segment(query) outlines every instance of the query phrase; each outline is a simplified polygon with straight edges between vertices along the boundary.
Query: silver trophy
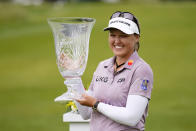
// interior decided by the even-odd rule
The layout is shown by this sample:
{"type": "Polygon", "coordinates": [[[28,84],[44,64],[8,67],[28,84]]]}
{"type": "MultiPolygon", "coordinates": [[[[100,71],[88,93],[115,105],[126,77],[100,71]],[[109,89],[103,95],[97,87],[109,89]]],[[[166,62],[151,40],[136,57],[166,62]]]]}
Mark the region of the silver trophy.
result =
{"type": "Polygon", "coordinates": [[[67,87],[68,91],[55,99],[56,102],[64,102],[72,100],[74,98],[79,98],[81,94],[77,92],[74,88],[75,87],[80,86],[81,82],[81,77],[86,67],[88,57],[89,43],[90,34],[96,19],[90,18],[68,17],[60,17],[58,18],[50,18],[49,17],[48,22],[52,29],[55,42],[56,57],[58,68],[61,74],[65,79],[64,83],[67,87]]]}

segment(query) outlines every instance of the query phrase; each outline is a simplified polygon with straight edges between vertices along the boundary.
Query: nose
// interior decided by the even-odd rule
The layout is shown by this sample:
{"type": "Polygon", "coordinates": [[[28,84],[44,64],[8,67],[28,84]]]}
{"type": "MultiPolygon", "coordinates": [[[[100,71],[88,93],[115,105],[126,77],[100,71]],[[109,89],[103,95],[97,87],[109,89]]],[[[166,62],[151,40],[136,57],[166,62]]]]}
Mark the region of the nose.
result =
{"type": "Polygon", "coordinates": [[[115,39],[115,44],[119,44],[120,43],[120,39],[121,38],[117,37],[115,39]]]}

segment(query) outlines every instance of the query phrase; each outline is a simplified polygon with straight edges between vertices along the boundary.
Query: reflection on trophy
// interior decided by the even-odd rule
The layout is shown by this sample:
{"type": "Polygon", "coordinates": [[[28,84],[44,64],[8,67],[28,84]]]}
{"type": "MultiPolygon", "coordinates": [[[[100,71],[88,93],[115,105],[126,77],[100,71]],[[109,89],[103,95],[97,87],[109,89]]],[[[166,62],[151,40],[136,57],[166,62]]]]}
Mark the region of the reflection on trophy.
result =
{"type": "Polygon", "coordinates": [[[58,18],[52,18],[48,19],[48,22],[52,29],[55,41],[55,46],[57,62],[58,67],[61,74],[65,79],[65,81],[64,82],[68,89],[68,91],[54,100],[57,102],[65,102],[71,100],[73,99],[71,98],[76,98],[80,97],[81,94],[77,92],[77,91],[73,88],[78,86],[81,82],[81,77],[86,67],[88,57],[89,43],[90,34],[93,26],[95,22],[95,19],[90,18],[64,17],[60,17],[58,18]]]}

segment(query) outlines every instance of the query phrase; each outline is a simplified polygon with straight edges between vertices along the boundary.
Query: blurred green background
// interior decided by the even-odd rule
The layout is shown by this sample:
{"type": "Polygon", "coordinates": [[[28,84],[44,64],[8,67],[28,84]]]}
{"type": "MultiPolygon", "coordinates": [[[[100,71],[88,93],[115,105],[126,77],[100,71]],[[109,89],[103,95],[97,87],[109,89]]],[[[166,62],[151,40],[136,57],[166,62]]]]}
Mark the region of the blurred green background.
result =
{"type": "Polygon", "coordinates": [[[115,11],[129,11],[133,13],[138,17],[141,28],[141,38],[139,54],[143,58],[150,64],[154,72],[154,88],[152,92],[152,99],[150,103],[149,115],[146,124],[146,131],[195,131],[196,127],[195,121],[196,115],[196,106],[195,102],[196,98],[196,69],[196,46],[195,42],[196,34],[196,2],[160,2],[151,0],[149,3],[147,0],[139,1],[129,0],[118,3],[105,3],[101,2],[81,3],[65,3],[67,4],[44,3],[39,6],[26,6],[9,3],[0,3],[0,131],[60,131],[68,131],[68,124],[62,122],[62,116],[65,111],[65,105],[59,104],[54,102],[54,98],[66,91],[62,78],[57,68],[55,56],[54,41],[51,30],[47,22],[47,18],[54,17],[92,17],[96,19],[96,23],[91,34],[89,57],[86,71],[82,77],[85,87],[89,86],[94,71],[98,63],[102,60],[109,58],[113,55],[109,48],[107,40],[108,36],[108,32],[103,32],[103,28],[107,26],[110,15],[115,11]]]}

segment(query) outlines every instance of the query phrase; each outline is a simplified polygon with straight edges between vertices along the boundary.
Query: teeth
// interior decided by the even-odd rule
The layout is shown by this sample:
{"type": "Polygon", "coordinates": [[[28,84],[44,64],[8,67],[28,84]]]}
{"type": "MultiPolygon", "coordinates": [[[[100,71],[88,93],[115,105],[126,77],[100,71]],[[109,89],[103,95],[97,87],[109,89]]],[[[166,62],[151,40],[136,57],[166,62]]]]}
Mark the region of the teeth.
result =
{"type": "Polygon", "coordinates": [[[119,46],[115,46],[115,48],[119,48],[118,49],[123,47],[119,46]]]}

